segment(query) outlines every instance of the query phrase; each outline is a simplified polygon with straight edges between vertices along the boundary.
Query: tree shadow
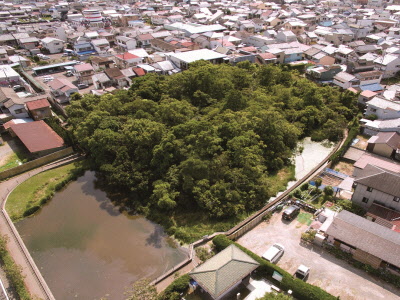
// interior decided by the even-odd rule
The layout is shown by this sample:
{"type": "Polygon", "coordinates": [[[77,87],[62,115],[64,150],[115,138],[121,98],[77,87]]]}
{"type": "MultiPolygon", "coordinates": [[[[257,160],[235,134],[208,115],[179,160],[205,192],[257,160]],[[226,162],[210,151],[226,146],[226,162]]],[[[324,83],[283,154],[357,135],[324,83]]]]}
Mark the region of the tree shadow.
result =
{"type": "Polygon", "coordinates": [[[163,228],[160,226],[155,226],[154,229],[154,231],[150,234],[146,240],[146,245],[148,245],[152,246],[156,248],[162,248],[162,242],[166,235],[164,232],[163,228]]]}

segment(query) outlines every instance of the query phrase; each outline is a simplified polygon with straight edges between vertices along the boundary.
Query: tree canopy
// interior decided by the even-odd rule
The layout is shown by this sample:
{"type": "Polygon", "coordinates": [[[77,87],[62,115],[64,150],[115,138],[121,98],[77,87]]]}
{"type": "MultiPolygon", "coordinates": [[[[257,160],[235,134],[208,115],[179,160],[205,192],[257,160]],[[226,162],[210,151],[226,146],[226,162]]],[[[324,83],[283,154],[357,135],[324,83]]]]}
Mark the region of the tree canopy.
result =
{"type": "Polygon", "coordinates": [[[319,86],[283,67],[271,66],[260,66],[246,62],[240,63],[236,66],[211,64],[201,61],[191,65],[189,70],[170,76],[151,74],[134,79],[130,90],[101,96],[85,95],[80,99],[76,97],[67,109],[73,133],[79,143],[89,154],[97,169],[106,178],[109,185],[136,195],[135,205],[144,209],[158,209],[165,212],[172,211],[178,206],[190,209],[200,209],[213,218],[222,218],[261,208],[271,195],[271,174],[290,164],[294,149],[299,138],[310,136],[316,140],[329,139],[336,142],[341,136],[344,128],[355,112],[355,100],[353,95],[328,86],[319,86]]]}

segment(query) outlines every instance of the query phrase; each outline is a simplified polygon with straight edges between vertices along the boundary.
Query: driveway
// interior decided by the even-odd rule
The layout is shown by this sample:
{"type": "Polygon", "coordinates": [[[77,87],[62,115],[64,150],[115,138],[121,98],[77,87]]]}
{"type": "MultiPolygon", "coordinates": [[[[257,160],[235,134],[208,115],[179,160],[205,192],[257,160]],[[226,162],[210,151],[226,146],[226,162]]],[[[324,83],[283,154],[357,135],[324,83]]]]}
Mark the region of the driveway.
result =
{"type": "Polygon", "coordinates": [[[399,299],[400,295],[400,290],[380,280],[374,278],[363,271],[355,268],[349,265],[345,262],[336,258],[324,250],[317,246],[306,246],[300,245],[300,241],[301,233],[307,229],[307,225],[303,225],[296,220],[289,222],[281,220],[281,213],[273,215],[268,224],[263,222],[239,239],[238,243],[261,256],[269,247],[275,243],[281,243],[285,248],[285,252],[281,259],[278,261],[277,265],[291,274],[293,274],[301,263],[307,266],[311,269],[307,282],[320,287],[324,289],[335,296],[340,296],[340,299],[366,299],[370,300],[375,299],[399,299]]]}

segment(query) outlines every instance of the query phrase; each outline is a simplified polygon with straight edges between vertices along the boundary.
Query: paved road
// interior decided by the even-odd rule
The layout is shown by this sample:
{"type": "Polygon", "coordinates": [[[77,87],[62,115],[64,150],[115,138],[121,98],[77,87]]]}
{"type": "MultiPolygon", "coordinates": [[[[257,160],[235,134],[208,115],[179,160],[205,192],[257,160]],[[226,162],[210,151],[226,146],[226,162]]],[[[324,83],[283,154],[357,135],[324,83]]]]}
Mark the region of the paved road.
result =
{"type": "Polygon", "coordinates": [[[51,168],[76,160],[78,158],[74,157],[68,160],[63,159],[14,177],[6,181],[0,183],[0,199],[1,203],[0,224],[0,234],[5,235],[9,237],[9,241],[7,246],[10,253],[16,263],[22,267],[22,273],[25,278],[25,283],[29,291],[34,297],[42,299],[55,299],[35,264],[17,231],[5,211],[5,202],[10,192],[18,185],[32,176],[51,168]]]}

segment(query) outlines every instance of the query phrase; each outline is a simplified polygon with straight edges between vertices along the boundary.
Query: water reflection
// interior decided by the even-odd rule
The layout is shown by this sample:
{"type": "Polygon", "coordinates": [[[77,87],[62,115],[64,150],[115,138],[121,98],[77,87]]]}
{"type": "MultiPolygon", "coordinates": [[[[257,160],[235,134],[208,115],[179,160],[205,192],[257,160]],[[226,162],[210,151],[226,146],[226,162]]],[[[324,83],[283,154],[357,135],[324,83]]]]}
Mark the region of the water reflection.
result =
{"type": "Polygon", "coordinates": [[[95,176],[93,172],[87,172],[76,181],[68,185],[66,189],[56,194],[52,201],[37,215],[22,221],[16,225],[24,241],[57,300],[62,299],[99,299],[107,294],[107,299],[123,299],[123,293],[126,287],[136,280],[145,277],[154,278],[181,261],[186,257],[183,249],[171,247],[163,228],[140,216],[131,216],[125,212],[121,213],[119,208],[114,206],[103,191],[94,187],[95,176]]]}

